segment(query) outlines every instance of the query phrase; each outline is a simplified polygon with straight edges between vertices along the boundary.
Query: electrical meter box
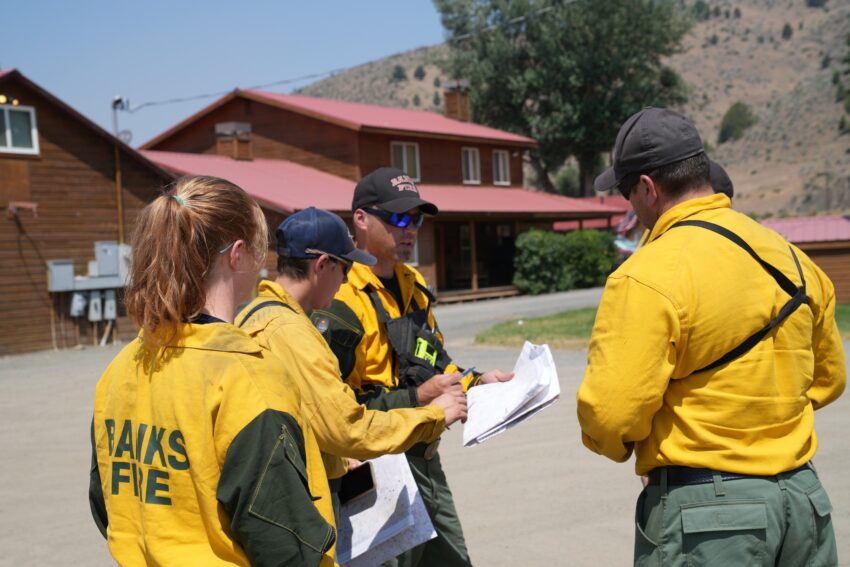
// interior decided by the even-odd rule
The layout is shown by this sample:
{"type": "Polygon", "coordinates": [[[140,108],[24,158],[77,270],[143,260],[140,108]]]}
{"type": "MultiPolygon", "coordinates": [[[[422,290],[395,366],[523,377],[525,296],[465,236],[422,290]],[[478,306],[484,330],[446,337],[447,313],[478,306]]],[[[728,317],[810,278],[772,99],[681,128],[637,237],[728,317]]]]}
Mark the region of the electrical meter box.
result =
{"type": "Polygon", "coordinates": [[[60,259],[58,260],[51,260],[47,261],[48,289],[49,292],[57,292],[72,291],[74,288],[74,267],[73,260],[69,259],[60,259]]]}
{"type": "Polygon", "coordinates": [[[100,277],[109,276],[119,276],[119,249],[117,241],[97,241],[95,244],[95,256],[97,264],[97,272],[96,276],[100,277]]]}
{"type": "Polygon", "coordinates": [[[103,318],[106,320],[115,320],[117,317],[117,310],[116,291],[113,289],[108,289],[104,291],[103,318]]]}
{"type": "Polygon", "coordinates": [[[98,290],[89,292],[88,320],[92,322],[98,322],[103,319],[102,298],[101,294],[98,290]]]}

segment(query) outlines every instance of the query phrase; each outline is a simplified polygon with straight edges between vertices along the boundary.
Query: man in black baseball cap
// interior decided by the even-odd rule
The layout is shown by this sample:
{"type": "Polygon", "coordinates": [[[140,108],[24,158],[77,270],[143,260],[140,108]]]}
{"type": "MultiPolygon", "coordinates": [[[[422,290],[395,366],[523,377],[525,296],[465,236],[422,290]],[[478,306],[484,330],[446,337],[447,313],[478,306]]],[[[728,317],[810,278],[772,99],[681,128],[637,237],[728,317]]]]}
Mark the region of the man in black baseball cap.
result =
{"type": "Polygon", "coordinates": [[[577,396],[577,413],[585,446],[617,462],[627,462],[634,452],[636,473],[643,477],[645,489],[637,504],[634,565],[680,564],[705,565],[838,565],[827,495],[809,463],[817,448],[813,412],[840,397],[847,379],[841,338],[834,321],[834,288],[828,278],[803,252],[796,250],[774,232],[730,208],[730,200],[712,187],[710,166],[695,126],[683,116],[667,109],[647,108],[628,118],[616,137],[612,167],[595,180],[598,190],[619,189],[650,233],[647,241],[608,278],[597,313],[588,353],[588,366],[577,396]]]}
{"type": "Polygon", "coordinates": [[[393,213],[402,213],[417,208],[422,212],[428,215],[434,215],[438,214],[438,208],[433,204],[422,199],[414,182],[409,176],[399,169],[388,167],[382,167],[365,176],[355,187],[352,203],[352,211],[374,207],[393,213]]]}
{"type": "MultiPolygon", "coordinates": [[[[381,409],[419,406],[446,392],[461,393],[476,384],[510,380],[514,374],[495,370],[480,373],[461,369],[447,353],[432,310],[434,299],[422,275],[408,263],[413,252],[419,229],[426,216],[439,212],[434,204],[422,199],[413,180],[402,171],[394,168],[381,168],[366,176],[356,185],[352,202],[353,222],[358,247],[377,258],[373,267],[356,265],[328,312],[317,311],[313,321],[325,318],[331,322],[325,336],[339,361],[341,373],[368,408],[381,409]]],[[[391,565],[409,567],[459,567],[471,565],[451,492],[442,469],[436,443],[422,443],[406,451],[407,458],[438,536],[400,556],[391,565]]]]}

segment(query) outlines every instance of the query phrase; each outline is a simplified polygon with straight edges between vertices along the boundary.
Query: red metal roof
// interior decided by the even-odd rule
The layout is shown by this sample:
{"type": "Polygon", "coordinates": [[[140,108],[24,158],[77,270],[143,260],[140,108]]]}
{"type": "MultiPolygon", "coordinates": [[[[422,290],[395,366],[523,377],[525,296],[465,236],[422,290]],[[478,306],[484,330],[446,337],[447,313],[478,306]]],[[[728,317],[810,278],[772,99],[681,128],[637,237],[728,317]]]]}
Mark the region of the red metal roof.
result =
{"type": "Polygon", "coordinates": [[[533,139],[477,124],[452,119],[437,113],[421,110],[416,110],[296,95],[291,95],[252,90],[244,90],[243,92],[278,103],[296,110],[301,110],[311,114],[319,115],[350,124],[358,129],[368,128],[484,139],[528,145],[537,145],[533,139]]]}
{"type": "MultiPolygon", "coordinates": [[[[228,179],[243,188],[263,205],[287,213],[313,206],[339,212],[350,211],[354,181],[284,160],[258,159],[248,161],[235,160],[224,156],[143,150],[141,154],[164,168],[181,174],[210,175],[228,179]]],[[[530,213],[569,217],[607,216],[621,210],[576,199],[516,188],[477,186],[452,186],[420,184],[419,188],[424,198],[435,203],[443,213],[530,213]]]]}
{"type": "Polygon", "coordinates": [[[818,216],[816,217],[776,218],[762,220],[761,224],[775,230],[787,240],[796,244],[819,242],[850,241],[850,217],[836,216],[818,216]]]}
{"type": "Polygon", "coordinates": [[[529,147],[538,145],[533,139],[477,124],[451,119],[440,114],[426,111],[317,98],[299,95],[289,95],[248,89],[242,90],[237,89],[185,119],[142,145],[142,149],[150,149],[200,118],[236,98],[240,97],[258,101],[360,131],[398,132],[419,135],[471,139],[529,147]]]}
{"type": "Polygon", "coordinates": [[[576,220],[555,222],[553,226],[555,231],[564,232],[581,229],[589,229],[616,228],[628,212],[632,210],[630,202],[619,194],[618,195],[585,197],[577,198],[582,202],[599,204],[604,206],[616,208],[621,214],[616,215],[611,218],[610,226],[607,219],[595,219],[585,220],[580,223],[576,220]]]}

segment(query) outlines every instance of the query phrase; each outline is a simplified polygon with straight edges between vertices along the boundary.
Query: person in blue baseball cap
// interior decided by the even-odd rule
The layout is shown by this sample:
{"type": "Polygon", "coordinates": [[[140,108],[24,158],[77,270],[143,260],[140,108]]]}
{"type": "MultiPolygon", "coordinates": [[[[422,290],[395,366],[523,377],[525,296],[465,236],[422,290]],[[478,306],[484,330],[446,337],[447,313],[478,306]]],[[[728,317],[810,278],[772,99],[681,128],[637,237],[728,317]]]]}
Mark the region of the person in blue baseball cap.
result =
{"type": "Polygon", "coordinates": [[[330,481],[335,512],[338,516],[340,479],[352,463],[349,459],[367,459],[390,453],[403,453],[417,443],[430,443],[436,440],[448,425],[467,417],[466,398],[461,392],[446,393],[424,407],[399,409],[387,412],[367,409],[356,400],[354,392],[341,379],[338,361],[321,334],[329,323],[318,318],[314,327],[308,316],[313,309],[327,308],[355,262],[372,267],[376,262],[375,257],[355,247],[345,222],[337,214],[311,207],[295,213],[283,221],[277,229],[275,246],[278,257],[278,277],[273,281],[260,281],[257,297],[237,314],[235,322],[262,347],[282,359],[285,365],[297,369],[303,414],[313,429],[320,448],[330,481]]]}

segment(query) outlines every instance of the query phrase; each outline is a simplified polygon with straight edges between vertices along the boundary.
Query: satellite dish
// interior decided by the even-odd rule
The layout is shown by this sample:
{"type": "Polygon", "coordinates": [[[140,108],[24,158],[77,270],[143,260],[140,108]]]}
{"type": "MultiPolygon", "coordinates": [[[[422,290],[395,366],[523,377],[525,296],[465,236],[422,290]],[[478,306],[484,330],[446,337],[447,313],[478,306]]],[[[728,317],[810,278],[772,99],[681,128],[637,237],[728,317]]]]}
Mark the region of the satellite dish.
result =
{"type": "Polygon", "coordinates": [[[118,138],[124,143],[128,145],[131,142],[132,138],[132,132],[129,130],[123,130],[118,133],[118,138]]]}

